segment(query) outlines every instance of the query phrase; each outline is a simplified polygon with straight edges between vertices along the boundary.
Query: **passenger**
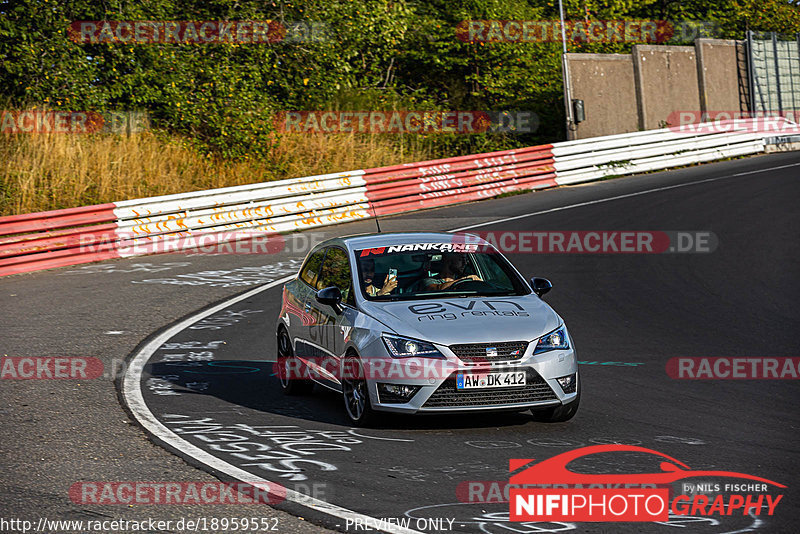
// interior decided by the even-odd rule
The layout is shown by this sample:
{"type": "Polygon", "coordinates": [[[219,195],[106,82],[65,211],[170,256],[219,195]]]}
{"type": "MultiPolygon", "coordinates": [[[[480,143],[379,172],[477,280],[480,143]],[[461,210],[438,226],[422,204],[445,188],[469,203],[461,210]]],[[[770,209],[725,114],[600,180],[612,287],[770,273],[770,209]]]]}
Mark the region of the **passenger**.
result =
{"type": "Polygon", "coordinates": [[[374,283],[375,271],[375,267],[374,260],[370,259],[366,259],[361,262],[363,274],[364,291],[367,295],[372,297],[377,296],[381,296],[389,294],[397,287],[397,281],[396,276],[387,275],[384,280],[382,287],[378,288],[374,283]]]}
{"type": "Polygon", "coordinates": [[[428,291],[440,291],[449,288],[455,283],[467,280],[482,281],[480,277],[476,275],[465,275],[467,258],[465,254],[451,252],[443,254],[442,265],[438,278],[428,278],[424,280],[423,285],[428,291]]]}

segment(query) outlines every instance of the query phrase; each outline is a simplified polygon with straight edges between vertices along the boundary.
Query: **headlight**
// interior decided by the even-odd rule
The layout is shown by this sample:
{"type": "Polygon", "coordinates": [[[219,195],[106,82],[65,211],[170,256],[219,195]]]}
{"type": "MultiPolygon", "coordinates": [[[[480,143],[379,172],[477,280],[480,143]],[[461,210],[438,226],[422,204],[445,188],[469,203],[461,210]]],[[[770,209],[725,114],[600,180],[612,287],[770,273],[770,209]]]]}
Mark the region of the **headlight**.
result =
{"type": "Polygon", "coordinates": [[[428,342],[387,334],[383,334],[382,339],[392,357],[397,358],[420,357],[445,359],[445,356],[432,344],[428,342]]]}
{"type": "Polygon", "coordinates": [[[569,343],[566,332],[566,328],[562,324],[562,326],[539,339],[533,354],[536,354],[553,350],[558,350],[569,349],[569,343]]]}

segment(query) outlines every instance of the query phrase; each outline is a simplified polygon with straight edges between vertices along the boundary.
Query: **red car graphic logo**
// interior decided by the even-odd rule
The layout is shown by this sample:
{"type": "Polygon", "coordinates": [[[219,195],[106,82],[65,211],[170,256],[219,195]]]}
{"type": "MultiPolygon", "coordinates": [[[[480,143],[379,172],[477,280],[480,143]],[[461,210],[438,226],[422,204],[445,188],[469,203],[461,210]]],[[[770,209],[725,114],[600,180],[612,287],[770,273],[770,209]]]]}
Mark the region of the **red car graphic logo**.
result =
{"type": "MultiPolygon", "coordinates": [[[[510,477],[509,483],[513,485],[546,484],[667,484],[683,479],[694,477],[721,477],[740,478],[767,483],[782,488],[786,486],[767,479],[742,473],[728,471],[694,470],[678,460],[660,452],[642,447],[616,444],[585,447],[563,453],[535,464],[521,472],[510,477]],[[567,469],[567,465],[574,460],[590,455],[605,452],[638,452],[655,455],[667,459],[660,464],[661,472],[634,474],[590,474],[576,473],[567,469]]],[[[534,461],[533,459],[510,459],[510,471],[512,472],[534,461]]]]}

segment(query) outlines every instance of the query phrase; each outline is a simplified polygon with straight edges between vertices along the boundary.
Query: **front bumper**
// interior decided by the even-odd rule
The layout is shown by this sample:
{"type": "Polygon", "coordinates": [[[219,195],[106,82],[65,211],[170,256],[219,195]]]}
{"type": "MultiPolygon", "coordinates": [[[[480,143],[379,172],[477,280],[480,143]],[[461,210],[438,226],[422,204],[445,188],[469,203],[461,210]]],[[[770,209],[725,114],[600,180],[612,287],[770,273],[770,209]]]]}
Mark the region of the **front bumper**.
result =
{"type": "Polygon", "coordinates": [[[472,364],[462,361],[447,347],[436,346],[448,359],[440,360],[379,358],[370,360],[369,365],[372,370],[380,368],[386,372],[369,374],[367,381],[373,408],[377,410],[400,413],[442,413],[486,411],[521,410],[532,408],[557,406],[571,402],[577,396],[577,392],[565,393],[556,379],[573,374],[577,374],[577,361],[574,349],[555,350],[535,355],[531,354],[536,343],[531,343],[522,358],[512,361],[472,364]],[[521,370],[526,371],[526,385],[522,387],[512,387],[460,390],[456,390],[455,377],[460,372],[496,372],[521,370]],[[386,402],[378,388],[380,383],[418,386],[418,391],[406,402],[386,402]]]}

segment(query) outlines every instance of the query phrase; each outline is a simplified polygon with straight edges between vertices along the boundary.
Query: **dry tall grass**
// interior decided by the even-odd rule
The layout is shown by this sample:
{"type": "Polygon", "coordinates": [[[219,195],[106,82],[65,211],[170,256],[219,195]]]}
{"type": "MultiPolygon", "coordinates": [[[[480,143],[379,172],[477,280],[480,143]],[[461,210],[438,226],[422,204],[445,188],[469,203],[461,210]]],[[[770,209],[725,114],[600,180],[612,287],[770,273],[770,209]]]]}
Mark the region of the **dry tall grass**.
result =
{"type": "Polygon", "coordinates": [[[178,138],[167,138],[150,132],[128,136],[106,134],[84,135],[54,134],[32,134],[0,135],[0,215],[7,215],[72,207],[122,200],[335,172],[429,159],[429,155],[420,142],[405,143],[412,148],[404,148],[388,136],[344,134],[290,135],[277,138],[269,161],[232,162],[215,160],[203,156],[178,138]]]}

